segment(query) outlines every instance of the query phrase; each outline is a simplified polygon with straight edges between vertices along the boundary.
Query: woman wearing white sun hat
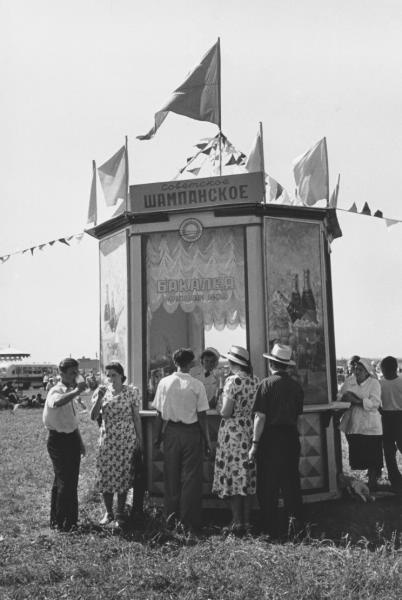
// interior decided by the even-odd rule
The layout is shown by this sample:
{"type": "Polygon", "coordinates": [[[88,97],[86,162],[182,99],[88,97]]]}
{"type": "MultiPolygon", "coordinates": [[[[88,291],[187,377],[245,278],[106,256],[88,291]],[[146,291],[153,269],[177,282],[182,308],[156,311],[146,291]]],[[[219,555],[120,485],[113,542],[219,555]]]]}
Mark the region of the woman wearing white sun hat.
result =
{"type": "Polygon", "coordinates": [[[250,515],[252,500],[256,492],[256,468],[253,462],[250,466],[248,458],[248,451],[252,439],[253,427],[252,411],[255,392],[258,385],[258,378],[252,374],[248,351],[242,347],[232,345],[229,351],[225,356],[229,361],[231,373],[224,384],[221,414],[223,418],[219,428],[215,464],[214,478],[212,490],[220,497],[229,499],[233,517],[232,527],[235,532],[250,527],[250,515]]]}

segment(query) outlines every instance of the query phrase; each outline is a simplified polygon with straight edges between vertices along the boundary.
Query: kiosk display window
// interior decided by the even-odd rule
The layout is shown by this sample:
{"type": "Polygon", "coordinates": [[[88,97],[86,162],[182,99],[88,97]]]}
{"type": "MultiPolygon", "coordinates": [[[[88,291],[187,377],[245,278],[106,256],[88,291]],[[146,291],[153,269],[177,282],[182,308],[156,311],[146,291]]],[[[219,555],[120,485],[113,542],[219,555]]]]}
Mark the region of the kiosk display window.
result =
{"type": "Polygon", "coordinates": [[[277,342],[289,345],[293,348],[293,357],[296,363],[295,374],[303,387],[305,395],[305,404],[317,404],[328,403],[328,381],[327,368],[328,360],[325,341],[326,332],[324,307],[325,281],[322,259],[322,236],[320,223],[266,217],[264,221],[267,309],[268,332],[270,349],[277,342]]]}
{"type": "Polygon", "coordinates": [[[152,401],[159,379],[173,371],[172,354],[179,347],[191,347],[197,357],[210,340],[222,337],[221,347],[226,349],[230,337],[229,333],[239,329],[246,329],[244,227],[205,228],[197,240],[187,242],[178,231],[154,233],[147,236],[146,243],[147,329],[147,357],[148,401],[152,401]]]}
{"type": "Polygon", "coordinates": [[[127,370],[127,241],[126,232],[124,231],[100,242],[100,293],[101,303],[100,320],[101,354],[100,358],[102,371],[107,363],[118,360],[127,370]]]}

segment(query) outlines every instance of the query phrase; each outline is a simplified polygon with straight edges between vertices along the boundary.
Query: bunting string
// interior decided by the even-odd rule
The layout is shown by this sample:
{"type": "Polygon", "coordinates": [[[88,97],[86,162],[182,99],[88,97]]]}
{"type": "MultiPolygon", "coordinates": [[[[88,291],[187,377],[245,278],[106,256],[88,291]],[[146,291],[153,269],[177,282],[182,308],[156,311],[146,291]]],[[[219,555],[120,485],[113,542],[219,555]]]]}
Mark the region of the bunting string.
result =
{"type": "Polygon", "coordinates": [[[24,254],[30,252],[31,256],[35,255],[34,254],[35,250],[39,250],[41,251],[47,246],[51,247],[56,243],[60,243],[69,246],[71,241],[75,240],[79,243],[82,239],[85,233],[83,230],[82,232],[75,234],[63,237],[46,242],[41,243],[35,246],[16,251],[0,256],[0,263],[3,264],[9,260],[13,256],[20,254],[24,254]]]}

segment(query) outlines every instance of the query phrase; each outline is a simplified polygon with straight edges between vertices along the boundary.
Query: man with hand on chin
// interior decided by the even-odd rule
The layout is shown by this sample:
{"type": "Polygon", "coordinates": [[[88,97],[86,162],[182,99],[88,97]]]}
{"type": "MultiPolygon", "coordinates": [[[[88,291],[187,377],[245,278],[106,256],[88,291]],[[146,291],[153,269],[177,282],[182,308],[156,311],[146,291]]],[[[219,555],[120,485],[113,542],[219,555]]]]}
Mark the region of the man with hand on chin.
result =
{"type": "Polygon", "coordinates": [[[86,388],[86,381],[76,382],[79,372],[79,364],[75,359],[67,358],[60,362],[59,369],[61,380],[49,390],[46,400],[43,413],[43,422],[49,433],[47,448],[54,468],[54,480],[51,493],[51,503],[50,526],[61,531],[69,531],[78,524],[78,497],[77,493],[80,463],[80,457],[85,455],[85,447],[78,428],[78,422],[74,405],[74,401],[86,388]]]}
{"type": "Polygon", "coordinates": [[[275,344],[270,354],[263,354],[269,361],[271,375],[261,381],[256,393],[254,403],[254,426],[252,444],[249,454],[249,460],[257,459],[257,494],[262,515],[263,528],[271,537],[279,536],[278,519],[278,500],[280,490],[283,497],[286,516],[294,518],[298,527],[302,525],[302,501],[299,470],[300,446],[297,424],[299,415],[303,412],[304,393],[300,384],[291,378],[288,372],[289,367],[296,365],[291,359],[292,351],[290,347],[282,344],[275,344]]]}

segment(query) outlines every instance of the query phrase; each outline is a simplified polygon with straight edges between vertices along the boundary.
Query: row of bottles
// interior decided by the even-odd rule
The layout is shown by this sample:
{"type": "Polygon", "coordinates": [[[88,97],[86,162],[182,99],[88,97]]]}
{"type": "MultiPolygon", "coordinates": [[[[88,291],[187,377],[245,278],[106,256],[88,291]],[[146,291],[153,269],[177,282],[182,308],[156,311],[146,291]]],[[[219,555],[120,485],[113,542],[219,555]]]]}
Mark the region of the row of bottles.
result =
{"type": "Polygon", "coordinates": [[[310,275],[310,269],[303,269],[303,291],[300,295],[299,284],[299,275],[295,273],[292,277],[292,287],[291,298],[287,308],[288,313],[293,324],[298,319],[302,318],[312,322],[317,323],[317,314],[316,303],[311,286],[310,275]]]}
{"type": "Polygon", "coordinates": [[[114,294],[112,290],[112,298],[110,303],[109,294],[109,287],[106,283],[106,301],[104,307],[104,322],[109,323],[111,331],[115,331],[117,324],[117,318],[114,299],[114,294]]]}

